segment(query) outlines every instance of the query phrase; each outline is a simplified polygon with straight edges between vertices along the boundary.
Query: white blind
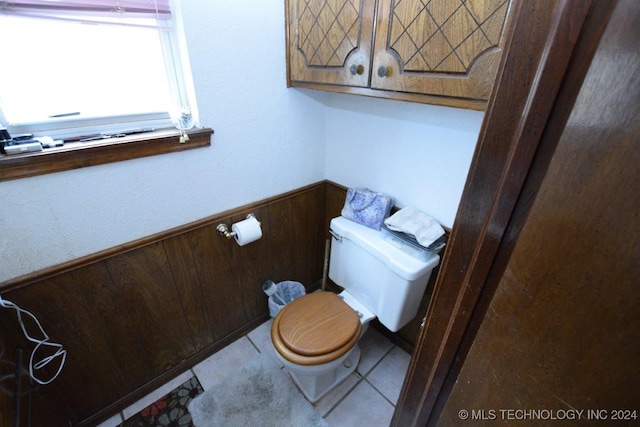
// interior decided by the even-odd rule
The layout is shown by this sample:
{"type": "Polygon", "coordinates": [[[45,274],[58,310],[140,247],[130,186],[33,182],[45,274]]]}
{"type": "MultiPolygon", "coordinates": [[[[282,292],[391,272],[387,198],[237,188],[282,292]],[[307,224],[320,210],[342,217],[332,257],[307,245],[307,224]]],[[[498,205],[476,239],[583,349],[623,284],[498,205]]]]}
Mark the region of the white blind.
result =
{"type": "Polygon", "coordinates": [[[165,21],[171,18],[170,0],[48,0],[20,0],[4,1],[0,0],[0,13],[3,14],[45,19],[56,19],[69,20],[93,23],[102,23],[141,26],[152,26],[156,24],[150,24],[150,18],[157,22],[157,26],[164,26],[165,21]]]}

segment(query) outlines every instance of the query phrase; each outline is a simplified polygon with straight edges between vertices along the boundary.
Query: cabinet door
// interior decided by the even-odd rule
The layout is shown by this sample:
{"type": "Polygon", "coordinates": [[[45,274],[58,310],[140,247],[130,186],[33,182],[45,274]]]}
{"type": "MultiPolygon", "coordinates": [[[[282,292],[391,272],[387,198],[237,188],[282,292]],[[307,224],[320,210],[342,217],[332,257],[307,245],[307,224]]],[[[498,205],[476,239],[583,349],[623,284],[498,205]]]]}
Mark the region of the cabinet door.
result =
{"type": "Polygon", "coordinates": [[[511,0],[379,0],[371,84],[371,88],[477,100],[487,100],[491,90],[504,43],[504,25],[511,0]]]}
{"type": "Polygon", "coordinates": [[[375,0],[289,0],[287,4],[288,10],[289,75],[292,83],[296,81],[367,87],[369,83],[370,66],[375,0]]]}

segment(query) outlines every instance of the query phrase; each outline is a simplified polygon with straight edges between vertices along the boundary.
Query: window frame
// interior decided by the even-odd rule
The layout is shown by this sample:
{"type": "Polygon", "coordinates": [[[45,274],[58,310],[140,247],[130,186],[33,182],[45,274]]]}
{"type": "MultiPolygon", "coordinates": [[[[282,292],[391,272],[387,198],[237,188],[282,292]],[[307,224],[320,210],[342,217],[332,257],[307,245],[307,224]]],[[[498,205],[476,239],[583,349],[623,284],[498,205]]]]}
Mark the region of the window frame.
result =
{"type": "Polygon", "coordinates": [[[187,131],[190,140],[180,144],[180,132],[175,129],[165,129],[147,133],[84,143],[72,143],[61,147],[49,148],[37,152],[9,155],[0,155],[0,182],[16,179],[30,177],[85,167],[98,165],[156,155],[182,151],[197,148],[211,146],[210,138],[214,131],[209,128],[197,128],[187,131]]]}
{"type": "MultiPolygon", "coordinates": [[[[37,137],[46,135],[58,139],[81,134],[116,133],[123,130],[151,128],[155,131],[117,138],[107,138],[96,141],[80,143],[65,143],[63,147],[45,148],[41,151],[21,154],[0,155],[0,181],[3,181],[90,166],[201,147],[210,146],[210,140],[213,130],[209,128],[195,128],[186,132],[189,137],[187,143],[181,143],[180,132],[172,126],[170,118],[159,118],[158,113],[134,116],[120,116],[112,121],[105,117],[97,121],[93,119],[78,120],[66,119],[51,121],[46,127],[51,126],[48,131],[43,131],[40,122],[34,127],[4,123],[11,134],[31,133],[37,137]],[[143,121],[135,120],[144,116],[143,121]]],[[[170,82],[171,89],[177,98],[177,104],[189,105],[196,119],[196,126],[199,126],[197,104],[189,61],[187,54],[180,5],[171,0],[172,22],[170,26],[173,34],[169,36],[166,31],[161,31],[162,42],[166,53],[167,48],[171,51],[174,59],[164,60],[169,64],[173,65],[176,69],[167,71],[175,73],[177,81],[170,82]]]]}

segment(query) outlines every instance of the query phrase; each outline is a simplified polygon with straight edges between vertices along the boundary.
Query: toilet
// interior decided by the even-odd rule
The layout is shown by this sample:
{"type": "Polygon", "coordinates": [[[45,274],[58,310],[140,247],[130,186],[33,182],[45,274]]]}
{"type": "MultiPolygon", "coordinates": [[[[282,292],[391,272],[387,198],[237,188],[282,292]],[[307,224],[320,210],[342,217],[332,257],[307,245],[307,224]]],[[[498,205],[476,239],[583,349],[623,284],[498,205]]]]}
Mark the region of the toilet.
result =
{"type": "Polygon", "coordinates": [[[358,342],[367,329],[369,322],[375,318],[392,332],[396,332],[416,316],[422,298],[432,270],[438,265],[440,258],[435,253],[425,261],[414,257],[387,241],[380,232],[342,217],[331,219],[330,228],[332,239],[329,269],[329,277],[344,290],[340,294],[324,291],[307,294],[285,305],[273,320],[270,336],[278,357],[309,402],[314,403],[356,370],[361,354],[358,342]]]}

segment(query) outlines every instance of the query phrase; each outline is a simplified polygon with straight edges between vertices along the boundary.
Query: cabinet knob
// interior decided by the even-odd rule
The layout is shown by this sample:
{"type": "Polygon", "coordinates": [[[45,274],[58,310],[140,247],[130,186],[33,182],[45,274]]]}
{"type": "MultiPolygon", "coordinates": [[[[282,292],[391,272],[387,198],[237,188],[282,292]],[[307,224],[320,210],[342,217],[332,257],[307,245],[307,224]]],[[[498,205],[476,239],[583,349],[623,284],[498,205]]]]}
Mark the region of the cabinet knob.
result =
{"type": "Polygon", "coordinates": [[[354,75],[362,75],[364,71],[364,69],[363,65],[358,65],[354,64],[349,68],[351,74],[354,75]]]}
{"type": "Polygon", "coordinates": [[[384,66],[380,66],[377,71],[378,76],[380,77],[384,77],[388,76],[389,72],[388,68],[384,66]]]}

